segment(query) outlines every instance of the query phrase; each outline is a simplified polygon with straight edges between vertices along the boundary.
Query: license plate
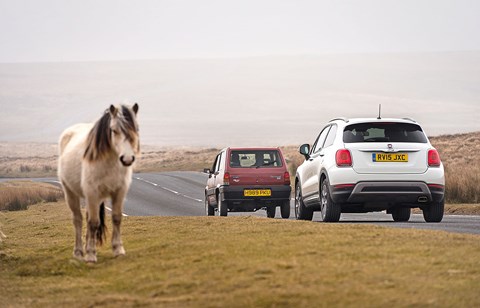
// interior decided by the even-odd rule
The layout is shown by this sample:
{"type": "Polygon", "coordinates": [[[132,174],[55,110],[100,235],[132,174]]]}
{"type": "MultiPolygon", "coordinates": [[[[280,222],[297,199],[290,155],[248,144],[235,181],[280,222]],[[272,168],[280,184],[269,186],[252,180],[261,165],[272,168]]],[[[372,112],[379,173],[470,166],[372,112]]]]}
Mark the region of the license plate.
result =
{"type": "Polygon", "coordinates": [[[271,196],[271,190],[269,189],[248,189],[244,190],[244,196],[249,197],[266,196],[271,196]]]}
{"type": "Polygon", "coordinates": [[[372,153],[372,158],[373,162],[408,162],[408,154],[406,153],[372,153]]]}

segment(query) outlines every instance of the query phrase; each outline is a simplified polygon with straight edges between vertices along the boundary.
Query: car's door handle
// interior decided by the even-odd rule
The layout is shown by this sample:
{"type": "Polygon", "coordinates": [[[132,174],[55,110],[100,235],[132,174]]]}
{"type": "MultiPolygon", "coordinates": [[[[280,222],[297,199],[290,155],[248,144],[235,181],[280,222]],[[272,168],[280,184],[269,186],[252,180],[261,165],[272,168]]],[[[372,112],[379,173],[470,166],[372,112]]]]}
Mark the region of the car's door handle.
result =
{"type": "Polygon", "coordinates": [[[308,161],[313,161],[313,158],[309,158],[308,161]]]}

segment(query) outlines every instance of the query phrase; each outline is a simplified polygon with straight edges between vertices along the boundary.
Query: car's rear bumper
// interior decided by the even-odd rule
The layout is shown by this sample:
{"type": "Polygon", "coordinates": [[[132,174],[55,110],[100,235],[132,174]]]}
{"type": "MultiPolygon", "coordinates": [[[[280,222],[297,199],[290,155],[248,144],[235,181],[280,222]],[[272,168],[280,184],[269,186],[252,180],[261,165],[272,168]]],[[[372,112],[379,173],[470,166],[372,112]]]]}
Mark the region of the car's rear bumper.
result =
{"type": "Polygon", "coordinates": [[[331,197],[334,202],[342,204],[357,204],[374,203],[401,204],[420,207],[431,202],[439,202],[443,200],[444,196],[444,186],[436,184],[429,184],[419,181],[395,181],[387,182],[365,181],[350,185],[334,185],[330,186],[331,197]]]}
{"type": "Polygon", "coordinates": [[[290,185],[273,185],[269,186],[222,186],[219,191],[223,202],[227,202],[230,211],[255,211],[263,207],[271,205],[278,206],[283,202],[290,200],[291,190],[290,185]],[[254,197],[244,196],[244,191],[247,189],[271,189],[271,196],[256,196],[254,197]]]}

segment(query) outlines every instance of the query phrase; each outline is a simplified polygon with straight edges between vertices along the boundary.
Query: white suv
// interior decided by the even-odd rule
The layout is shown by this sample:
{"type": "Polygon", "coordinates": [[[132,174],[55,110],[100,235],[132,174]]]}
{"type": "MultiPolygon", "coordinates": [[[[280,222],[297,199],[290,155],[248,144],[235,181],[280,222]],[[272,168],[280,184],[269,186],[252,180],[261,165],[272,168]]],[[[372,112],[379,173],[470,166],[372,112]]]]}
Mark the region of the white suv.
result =
{"type": "Polygon", "coordinates": [[[323,222],[335,222],[339,220],[341,213],[362,213],[387,210],[392,216],[394,221],[409,221],[411,208],[421,208],[426,222],[441,222],[444,211],[444,192],[445,188],[444,169],[437,150],[433,148],[419,124],[410,119],[375,118],[359,119],[336,118],[330,121],[322,130],[312,146],[304,143],[299,149],[300,153],[305,156],[305,162],[297,169],[295,181],[295,214],[297,219],[312,220],[313,212],[320,210],[323,222]]]}

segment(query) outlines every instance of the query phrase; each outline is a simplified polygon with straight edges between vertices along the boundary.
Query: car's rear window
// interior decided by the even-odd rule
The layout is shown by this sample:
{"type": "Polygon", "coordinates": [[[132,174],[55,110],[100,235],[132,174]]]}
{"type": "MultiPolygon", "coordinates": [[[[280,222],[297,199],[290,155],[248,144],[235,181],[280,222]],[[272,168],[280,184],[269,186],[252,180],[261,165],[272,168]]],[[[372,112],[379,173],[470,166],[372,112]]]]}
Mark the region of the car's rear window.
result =
{"type": "Polygon", "coordinates": [[[427,138],[419,125],[407,123],[391,123],[374,122],[370,123],[362,123],[349,125],[344,129],[343,140],[346,143],[373,142],[396,142],[419,143],[427,143],[427,138]]]}
{"type": "Polygon", "coordinates": [[[278,150],[231,150],[229,159],[230,163],[229,162],[230,167],[239,168],[262,167],[282,167],[282,162],[278,150]]]}

